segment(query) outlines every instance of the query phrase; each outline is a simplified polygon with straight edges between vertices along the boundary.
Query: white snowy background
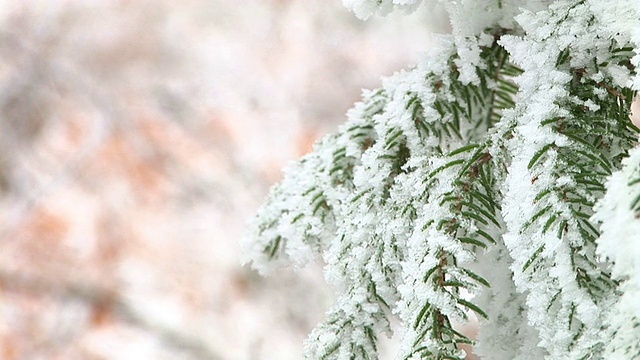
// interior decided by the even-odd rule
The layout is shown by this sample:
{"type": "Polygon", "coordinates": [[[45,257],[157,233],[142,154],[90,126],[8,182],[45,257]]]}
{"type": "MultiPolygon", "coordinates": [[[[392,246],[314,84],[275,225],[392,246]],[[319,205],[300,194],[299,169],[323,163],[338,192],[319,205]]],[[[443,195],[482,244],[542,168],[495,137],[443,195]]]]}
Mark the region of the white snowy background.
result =
{"type": "Polygon", "coordinates": [[[363,23],[345,10],[338,0],[186,0],[181,2],[141,0],[61,0],[11,1],[0,1],[0,344],[0,359],[300,359],[302,342],[331,302],[331,295],[320,274],[320,265],[297,273],[286,269],[267,279],[239,265],[239,243],[246,221],[262,202],[269,186],[280,178],[282,165],[308,151],[313,141],[343,121],[345,111],[360,97],[360,89],[378,87],[379,77],[414,64],[431,40],[423,12],[407,17],[397,14],[363,23]]]}

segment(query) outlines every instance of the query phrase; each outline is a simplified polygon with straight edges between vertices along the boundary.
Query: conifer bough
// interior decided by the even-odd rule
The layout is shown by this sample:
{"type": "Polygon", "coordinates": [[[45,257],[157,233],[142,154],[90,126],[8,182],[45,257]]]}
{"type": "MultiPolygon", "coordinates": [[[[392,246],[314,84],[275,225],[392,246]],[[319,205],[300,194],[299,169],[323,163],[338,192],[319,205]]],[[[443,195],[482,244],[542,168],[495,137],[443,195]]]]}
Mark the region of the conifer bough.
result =
{"type": "MultiPolygon", "coordinates": [[[[472,344],[475,353],[485,359],[640,359],[640,150],[637,129],[630,120],[630,106],[640,86],[640,0],[533,0],[440,0],[450,16],[453,34],[441,36],[416,67],[384,79],[380,90],[366,91],[337,132],[318,141],[312,152],[285,170],[285,178],[272,189],[267,201],[257,215],[244,242],[246,261],[263,273],[289,263],[298,268],[321,256],[325,264],[325,276],[336,292],[336,301],[303,346],[308,359],[378,359],[378,337],[391,335],[390,317],[400,319],[400,359],[465,359],[461,345],[472,344]],[[480,319],[479,335],[474,340],[459,332],[452,324],[465,322],[472,313],[480,319]]],[[[399,9],[415,10],[420,0],[343,0],[361,19],[399,9]]]]}

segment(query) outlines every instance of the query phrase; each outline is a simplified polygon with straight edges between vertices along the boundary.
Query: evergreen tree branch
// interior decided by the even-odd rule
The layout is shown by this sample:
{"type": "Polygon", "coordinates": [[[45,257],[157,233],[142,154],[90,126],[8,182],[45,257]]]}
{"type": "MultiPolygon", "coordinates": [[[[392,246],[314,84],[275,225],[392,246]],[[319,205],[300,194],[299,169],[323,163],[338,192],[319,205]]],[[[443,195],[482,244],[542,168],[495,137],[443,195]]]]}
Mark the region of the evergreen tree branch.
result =
{"type": "Polygon", "coordinates": [[[630,153],[629,157],[624,160],[622,169],[614,173],[607,182],[607,190],[605,195],[598,203],[596,212],[591,219],[600,223],[601,235],[597,240],[598,254],[613,262],[612,275],[616,280],[621,281],[620,289],[620,297],[616,299],[614,306],[607,310],[608,341],[605,350],[605,358],[640,358],[640,312],[637,306],[637,300],[640,295],[640,283],[638,275],[640,271],[640,257],[638,243],[640,235],[640,147],[636,146],[630,153]]]}
{"type": "MultiPolygon", "coordinates": [[[[263,271],[291,260],[299,267],[320,254],[326,263],[325,276],[339,294],[325,321],[314,330],[304,347],[308,359],[376,359],[378,334],[390,333],[389,316],[397,312],[405,328],[401,355],[408,359],[463,359],[461,345],[475,343],[452,325],[466,320],[470,311],[482,318],[478,352],[486,358],[504,359],[579,358],[636,354],[639,342],[633,326],[622,322],[623,315],[632,315],[627,294],[636,294],[635,279],[622,257],[611,251],[617,242],[606,214],[626,204],[617,199],[621,190],[634,191],[635,179],[615,186],[629,175],[629,161],[621,174],[622,160],[637,142],[638,129],[628,120],[629,107],[639,88],[637,71],[639,35],[629,28],[639,20],[640,7],[631,0],[615,1],[614,16],[606,15],[603,3],[592,0],[526,1],[465,0],[445,3],[451,17],[454,35],[445,36],[417,68],[385,79],[382,89],[365,95],[336,135],[326,137],[299,163],[290,167],[258,215],[245,245],[253,266],[263,271]],[[469,23],[467,14],[487,11],[486,19],[469,23]],[[610,200],[604,200],[595,217],[593,208],[608,188],[610,200]]],[[[344,2],[360,17],[418,5],[419,1],[389,0],[353,0],[344,2]]],[[[640,200],[632,200],[631,214],[640,200]]]]}
{"type": "Polygon", "coordinates": [[[595,253],[595,240],[599,234],[597,229],[589,220],[594,202],[602,193],[606,178],[632,144],[634,130],[628,116],[630,90],[617,87],[606,74],[614,65],[609,58],[600,64],[577,54],[610,52],[610,40],[598,39],[600,25],[584,1],[564,1],[555,3],[550,10],[522,16],[520,21],[530,24],[523,38],[507,38],[504,44],[525,72],[517,81],[522,87],[521,97],[529,100],[518,105],[512,115],[517,123],[513,137],[506,145],[513,158],[506,181],[503,209],[508,230],[504,240],[514,260],[513,267],[515,282],[521,292],[528,291],[529,321],[540,331],[541,345],[548,350],[551,358],[567,355],[575,359],[600,353],[603,343],[598,333],[603,325],[603,310],[615,286],[605,265],[600,264],[595,253]],[[541,54],[539,58],[520,58],[525,47],[541,54]],[[538,30],[554,24],[551,34],[538,30]]]}

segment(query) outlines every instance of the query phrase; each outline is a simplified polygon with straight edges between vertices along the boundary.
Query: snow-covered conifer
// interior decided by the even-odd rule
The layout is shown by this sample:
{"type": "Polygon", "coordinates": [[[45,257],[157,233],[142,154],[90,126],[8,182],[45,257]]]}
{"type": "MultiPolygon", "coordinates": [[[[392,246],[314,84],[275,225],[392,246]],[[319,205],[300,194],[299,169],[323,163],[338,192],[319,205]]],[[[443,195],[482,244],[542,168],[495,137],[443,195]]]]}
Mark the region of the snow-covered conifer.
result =
{"type": "MultiPolygon", "coordinates": [[[[378,359],[378,336],[391,333],[390,318],[396,316],[401,322],[399,359],[465,359],[464,344],[469,344],[485,359],[628,359],[640,356],[640,309],[636,300],[640,294],[640,152],[637,148],[638,130],[629,119],[630,105],[640,87],[636,66],[640,64],[640,2],[633,0],[600,1],[596,0],[440,0],[451,18],[452,34],[442,35],[417,66],[384,79],[381,89],[366,92],[337,133],[320,140],[312,152],[286,170],[284,180],[273,188],[244,241],[246,260],[263,273],[289,262],[298,267],[320,257],[325,262],[325,278],[335,288],[337,300],[304,345],[308,359],[378,359]],[[473,340],[456,329],[455,324],[466,322],[472,312],[481,320],[478,338],[473,340]]],[[[397,10],[416,10],[420,0],[344,0],[345,5],[362,18],[397,10]]]]}

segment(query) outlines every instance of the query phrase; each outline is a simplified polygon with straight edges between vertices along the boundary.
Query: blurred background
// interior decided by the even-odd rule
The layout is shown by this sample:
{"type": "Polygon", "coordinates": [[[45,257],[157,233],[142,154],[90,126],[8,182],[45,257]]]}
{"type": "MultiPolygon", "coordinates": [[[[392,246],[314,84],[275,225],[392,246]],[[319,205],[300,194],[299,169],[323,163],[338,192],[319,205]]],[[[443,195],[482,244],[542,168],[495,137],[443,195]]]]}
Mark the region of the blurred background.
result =
{"type": "Polygon", "coordinates": [[[269,187],[280,178],[283,164],[308,152],[313,142],[345,120],[344,112],[359,98],[361,88],[377,88],[380,76],[411,66],[431,42],[424,11],[361,22],[343,8],[338,0],[76,0],[0,0],[0,360],[66,359],[300,359],[303,340],[331,303],[331,291],[321,278],[321,263],[296,273],[286,270],[266,279],[239,265],[239,243],[245,224],[263,200],[269,187]]]}

